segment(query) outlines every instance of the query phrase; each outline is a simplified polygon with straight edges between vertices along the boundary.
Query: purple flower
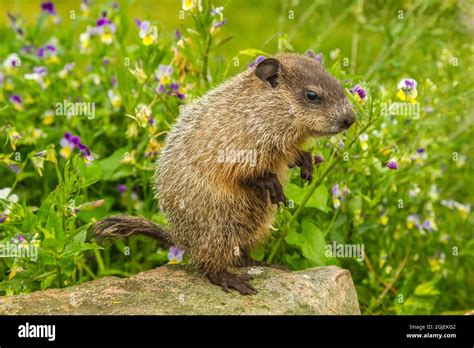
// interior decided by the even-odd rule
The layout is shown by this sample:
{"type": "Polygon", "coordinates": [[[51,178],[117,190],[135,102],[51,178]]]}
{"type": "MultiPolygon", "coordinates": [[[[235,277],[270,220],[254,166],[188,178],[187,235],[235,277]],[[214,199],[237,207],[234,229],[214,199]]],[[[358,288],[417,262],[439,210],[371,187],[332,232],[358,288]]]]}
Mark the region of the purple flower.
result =
{"type": "Polygon", "coordinates": [[[213,29],[218,28],[223,26],[227,24],[229,20],[225,19],[224,20],[215,22],[214,23],[212,26],[213,29]]]}
{"type": "Polygon", "coordinates": [[[365,99],[366,97],[366,92],[360,85],[356,85],[356,86],[349,90],[352,95],[357,94],[360,98],[361,99],[365,99]]]}
{"type": "Polygon", "coordinates": [[[53,2],[51,1],[46,1],[41,4],[41,9],[42,11],[47,13],[51,15],[55,15],[56,14],[56,10],[53,2]]]}
{"type": "Polygon", "coordinates": [[[124,184],[119,184],[118,186],[117,184],[117,189],[120,194],[122,194],[126,192],[127,188],[128,187],[124,184]]]}
{"type": "Polygon", "coordinates": [[[169,252],[167,256],[170,263],[177,263],[181,261],[184,253],[184,250],[182,250],[178,248],[173,246],[174,247],[171,247],[169,252]]]}
{"type": "Polygon", "coordinates": [[[80,137],[76,135],[71,135],[71,133],[70,132],[66,132],[60,142],[60,145],[63,147],[70,147],[71,149],[78,148],[80,144],[80,137]]]}
{"type": "Polygon", "coordinates": [[[7,216],[6,215],[3,211],[1,215],[0,213],[0,223],[3,223],[6,219],[7,216]]]}
{"type": "Polygon", "coordinates": [[[101,27],[106,25],[110,25],[111,23],[111,21],[104,16],[102,17],[98,20],[97,19],[96,25],[97,27],[101,27]]]}
{"type": "Polygon", "coordinates": [[[425,151],[425,149],[423,148],[418,148],[417,151],[418,154],[423,154],[425,151]]]}
{"type": "Polygon", "coordinates": [[[386,166],[388,168],[392,170],[396,170],[398,169],[398,165],[395,159],[390,159],[390,160],[386,166]]]}
{"type": "Polygon", "coordinates": [[[10,164],[9,166],[8,164],[9,169],[13,171],[16,175],[17,174],[20,172],[20,167],[19,169],[18,165],[14,164],[10,164]]]}
{"type": "Polygon", "coordinates": [[[117,78],[116,80],[115,76],[112,76],[110,80],[112,87],[116,87],[117,83],[117,78]]]}
{"type": "Polygon", "coordinates": [[[138,19],[135,18],[134,20],[136,24],[140,31],[147,32],[149,32],[148,31],[150,27],[150,22],[148,21],[142,21],[138,19]]]}
{"type": "Polygon", "coordinates": [[[50,52],[49,53],[49,54],[54,55],[56,52],[57,51],[55,46],[50,44],[38,48],[37,52],[37,56],[41,58],[45,57],[46,53],[50,52]]]}
{"type": "Polygon", "coordinates": [[[430,221],[429,220],[425,220],[423,224],[423,228],[430,232],[432,231],[432,226],[430,221]]]}
{"type": "Polygon", "coordinates": [[[262,55],[259,55],[254,61],[249,64],[249,67],[252,68],[256,67],[260,62],[266,59],[266,57],[262,55]]]}
{"type": "Polygon", "coordinates": [[[404,81],[406,88],[411,89],[415,87],[415,85],[413,81],[411,80],[406,79],[405,81],[404,79],[404,81]]]}
{"type": "Polygon", "coordinates": [[[317,165],[323,162],[324,160],[323,156],[321,155],[315,155],[314,158],[314,164],[317,165]]]}
{"type": "Polygon", "coordinates": [[[15,104],[22,105],[22,100],[20,96],[18,95],[11,95],[10,97],[10,101],[15,104]]]}
{"type": "Polygon", "coordinates": [[[181,32],[177,29],[176,28],[175,35],[176,39],[179,40],[180,40],[182,36],[181,32]]]}
{"type": "Polygon", "coordinates": [[[335,184],[332,188],[332,195],[336,197],[340,195],[339,189],[339,185],[337,184],[335,184]]]}

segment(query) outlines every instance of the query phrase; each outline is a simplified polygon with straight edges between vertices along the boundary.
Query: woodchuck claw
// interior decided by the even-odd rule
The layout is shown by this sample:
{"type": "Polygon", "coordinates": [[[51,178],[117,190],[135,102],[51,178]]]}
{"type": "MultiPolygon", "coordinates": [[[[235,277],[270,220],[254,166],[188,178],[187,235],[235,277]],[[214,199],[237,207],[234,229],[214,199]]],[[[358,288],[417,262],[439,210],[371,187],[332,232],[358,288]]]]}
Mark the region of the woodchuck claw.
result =
{"type": "Polygon", "coordinates": [[[282,186],[277,177],[274,173],[266,173],[259,177],[248,179],[244,182],[244,186],[252,188],[257,189],[263,199],[267,199],[267,192],[269,193],[270,199],[273,204],[279,205],[280,202],[286,205],[286,198],[283,192],[282,186]]]}
{"type": "Polygon", "coordinates": [[[248,281],[254,278],[249,274],[239,275],[235,274],[225,271],[210,273],[206,275],[210,282],[215,285],[221,286],[224,291],[228,292],[232,289],[238,291],[242,295],[253,295],[259,293],[248,281]]]}
{"type": "Polygon", "coordinates": [[[300,175],[302,179],[306,181],[310,184],[312,182],[313,178],[313,168],[312,157],[310,153],[305,151],[301,151],[298,158],[296,160],[295,165],[301,168],[301,172],[300,175]]]}

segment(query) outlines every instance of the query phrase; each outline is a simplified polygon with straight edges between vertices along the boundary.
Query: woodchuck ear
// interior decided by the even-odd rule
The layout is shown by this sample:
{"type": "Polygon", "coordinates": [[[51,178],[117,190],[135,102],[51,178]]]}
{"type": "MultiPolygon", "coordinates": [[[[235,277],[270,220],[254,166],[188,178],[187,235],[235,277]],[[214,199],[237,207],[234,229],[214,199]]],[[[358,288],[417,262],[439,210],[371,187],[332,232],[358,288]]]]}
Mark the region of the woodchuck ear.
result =
{"type": "Polygon", "coordinates": [[[280,63],[277,59],[271,58],[267,58],[258,64],[255,71],[256,76],[260,78],[263,81],[268,82],[274,89],[278,84],[278,74],[281,67],[280,63]]]}

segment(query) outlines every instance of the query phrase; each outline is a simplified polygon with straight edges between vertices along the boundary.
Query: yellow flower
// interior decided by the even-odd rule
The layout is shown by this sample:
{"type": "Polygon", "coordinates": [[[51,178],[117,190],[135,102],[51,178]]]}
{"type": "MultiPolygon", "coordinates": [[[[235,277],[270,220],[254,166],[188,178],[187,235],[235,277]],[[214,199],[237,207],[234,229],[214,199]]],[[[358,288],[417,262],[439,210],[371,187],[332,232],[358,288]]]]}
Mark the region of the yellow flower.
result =
{"type": "Polygon", "coordinates": [[[47,64],[59,64],[60,62],[60,60],[57,55],[52,55],[46,59],[45,62],[47,64]]]}
{"type": "Polygon", "coordinates": [[[54,113],[51,111],[47,111],[44,115],[42,123],[43,125],[48,126],[54,123],[54,113]]]}
{"type": "Polygon", "coordinates": [[[70,147],[64,147],[59,151],[60,153],[60,155],[64,158],[69,159],[71,157],[72,153],[72,151],[70,147]]]}
{"type": "Polygon", "coordinates": [[[153,39],[153,35],[151,34],[149,34],[145,36],[142,41],[145,46],[151,46],[149,45],[153,44],[154,40],[153,39]]]}
{"type": "Polygon", "coordinates": [[[182,3],[182,9],[185,11],[189,11],[197,8],[200,13],[203,10],[202,5],[202,1],[200,0],[183,0],[182,3]]]}
{"type": "Polygon", "coordinates": [[[380,223],[384,226],[386,226],[388,224],[389,220],[387,216],[386,215],[382,215],[380,218],[380,223]]]}
{"type": "Polygon", "coordinates": [[[101,35],[101,42],[105,44],[111,44],[113,41],[113,37],[111,33],[109,32],[107,32],[103,31],[105,32],[101,35]]]}

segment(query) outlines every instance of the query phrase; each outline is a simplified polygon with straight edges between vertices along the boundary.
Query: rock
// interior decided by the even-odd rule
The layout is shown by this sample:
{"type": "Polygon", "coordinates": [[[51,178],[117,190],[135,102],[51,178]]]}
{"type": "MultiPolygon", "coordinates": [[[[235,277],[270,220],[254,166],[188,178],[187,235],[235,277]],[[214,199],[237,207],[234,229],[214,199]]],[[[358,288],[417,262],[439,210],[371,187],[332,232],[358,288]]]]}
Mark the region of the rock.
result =
{"type": "Polygon", "coordinates": [[[236,292],[226,293],[220,288],[211,284],[204,278],[197,274],[186,272],[183,266],[167,265],[126,278],[107,277],[62,289],[52,289],[14,296],[0,297],[0,315],[26,314],[31,315],[78,314],[147,315],[170,314],[194,314],[198,315],[217,314],[286,314],[317,315],[334,314],[359,315],[360,311],[355,288],[349,271],[333,266],[314,268],[296,272],[287,272],[271,268],[255,267],[237,270],[240,272],[249,272],[256,277],[251,282],[260,292],[255,296],[242,296],[236,292]]]}

